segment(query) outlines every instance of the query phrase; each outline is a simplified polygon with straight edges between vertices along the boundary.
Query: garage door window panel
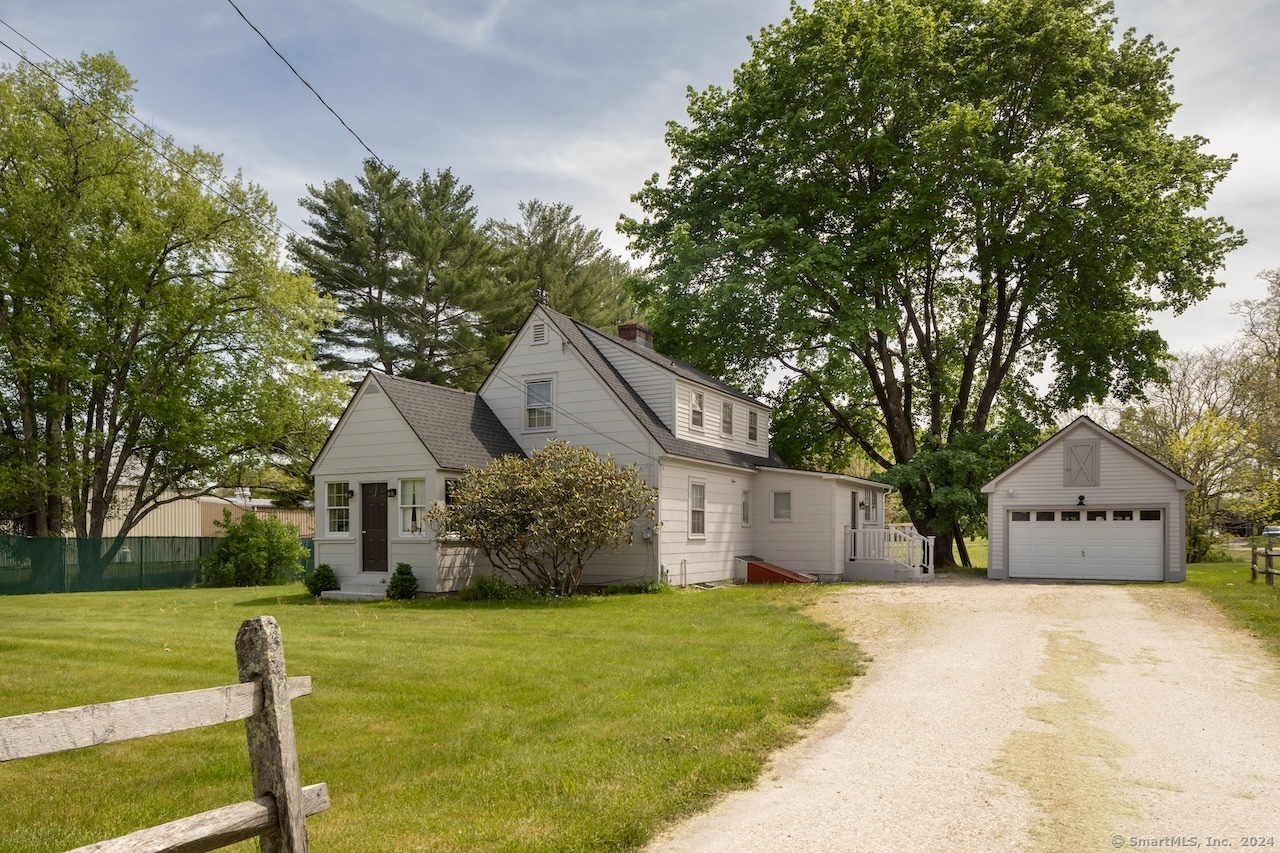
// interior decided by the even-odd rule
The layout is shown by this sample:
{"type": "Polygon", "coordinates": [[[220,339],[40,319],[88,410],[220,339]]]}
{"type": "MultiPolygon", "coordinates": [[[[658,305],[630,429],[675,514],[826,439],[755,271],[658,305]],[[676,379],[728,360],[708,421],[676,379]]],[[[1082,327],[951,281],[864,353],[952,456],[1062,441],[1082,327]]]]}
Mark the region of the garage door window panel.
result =
{"type": "Polygon", "coordinates": [[[1086,521],[1107,521],[1107,511],[1103,510],[1088,510],[1086,513],[1086,521]]]}
{"type": "Polygon", "coordinates": [[[1051,522],[1055,521],[1055,512],[1051,511],[1036,511],[1036,522],[1051,522]]]}
{"type": "Polygon", "coordinates": [[[1139,520],[1144,521],[1160,521],[1162,518],[1162,514],[1160,510],[1142,510],[1139,514],[1139,520]]]}
{"type": "Polygon", "coordinates": [[[1132,521],[1134,517],[1133,510],[1115,510],[1112,515],[1112,521],[1132,521]]]}

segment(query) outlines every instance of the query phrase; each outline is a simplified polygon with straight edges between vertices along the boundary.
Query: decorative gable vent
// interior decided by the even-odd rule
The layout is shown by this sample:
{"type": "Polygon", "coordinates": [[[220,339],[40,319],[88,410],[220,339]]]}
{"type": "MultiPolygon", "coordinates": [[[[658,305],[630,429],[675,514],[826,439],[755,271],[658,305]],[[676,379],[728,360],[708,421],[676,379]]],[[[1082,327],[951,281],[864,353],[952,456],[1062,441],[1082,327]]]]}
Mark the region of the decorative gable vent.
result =
{"type": "Polygon", "coordinates": [[[1064,487],[1086,486],[1097,486],[1099,481],[1099,443],[1096,439],[1084,441],[1072,441],[1064,443],[1064,487]]]}
{"type": "Polygon", "coordinates": [[[546,325],[542,323],[535,323],[532,328],[532,344],[541,344],[546,343],[547,338],[546,331],[546,325]]]}
{"type": "Polygon", "coordinates": [[[370,396],[383,394],[383,390],[376,380],[372,382],[370,382],[365,392],[366,395],[370,396]]]}

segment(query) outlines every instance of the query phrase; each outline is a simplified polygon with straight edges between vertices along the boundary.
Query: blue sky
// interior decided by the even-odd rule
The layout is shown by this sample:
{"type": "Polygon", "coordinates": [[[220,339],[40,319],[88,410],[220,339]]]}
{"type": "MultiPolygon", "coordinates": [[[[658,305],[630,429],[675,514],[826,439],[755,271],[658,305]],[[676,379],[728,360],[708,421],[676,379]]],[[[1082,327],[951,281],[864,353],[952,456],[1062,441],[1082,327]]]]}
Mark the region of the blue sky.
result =
{"type": "MultiPolygon", "coordinates": [[[[620,213],[637,213],[628,199],[649,174],[667,169],[664,122],[684,119],[685,88],[729,83],[733,69],[750,55],[746,37],[787,15],[784,0],[312,0],[236,0],[241,9],[382,158],[410,176],[447,167],[474,189],[481,216],[513,220],[519,200],[566,201],[621,254],[626,242],[613,229],[620,213]]],[[[187,147],[197,145],[224,155],[226,167],[265,187],[288,225],[305,231],[297,202],[309,185],[356,175],[365,152],[223,0],[5,0],[0,17],[56,57],[112,51],[138,80],[135,113],[187,147]]],[[[1160,316],[1155,323],[1176,350],[1225,341],[1239,328],[1230,303],[1263,295],[1257,272],[1280,266],[1280,55],[1273,48],[1280,8],[1263,0],[1116,0],[1119,22],[1181,49],[1173,68],[1180,109],[1174,131],[1205,136],[1216,154],[1238,153],[1240,160],[1209,208],[1246,232],[1250,245],[1232,255],[1223,276],[1228,285],[1181,317],[1160,316]]],[[[0,38],[15,47],[23,43],[1,27],[0,38]]]]}

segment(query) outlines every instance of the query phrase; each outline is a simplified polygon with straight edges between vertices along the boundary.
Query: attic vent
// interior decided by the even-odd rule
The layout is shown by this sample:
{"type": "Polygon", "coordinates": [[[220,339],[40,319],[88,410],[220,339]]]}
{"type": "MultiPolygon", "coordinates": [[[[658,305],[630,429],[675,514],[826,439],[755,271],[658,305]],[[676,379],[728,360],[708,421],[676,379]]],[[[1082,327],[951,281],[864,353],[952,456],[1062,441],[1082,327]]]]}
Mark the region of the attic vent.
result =
{"type": "Polygon", "coordinates": [[[541,323],[535,323],[532,328],[532,343],[537,344],[542,344],[546,342],[546,325],[541,323]]]}
{"type": "Polygon", "coordinates": [[[383,391],[378,383],[375,381],[370,383],[365,392],[366,395],[378,395],[383,394],[383,391]]]}

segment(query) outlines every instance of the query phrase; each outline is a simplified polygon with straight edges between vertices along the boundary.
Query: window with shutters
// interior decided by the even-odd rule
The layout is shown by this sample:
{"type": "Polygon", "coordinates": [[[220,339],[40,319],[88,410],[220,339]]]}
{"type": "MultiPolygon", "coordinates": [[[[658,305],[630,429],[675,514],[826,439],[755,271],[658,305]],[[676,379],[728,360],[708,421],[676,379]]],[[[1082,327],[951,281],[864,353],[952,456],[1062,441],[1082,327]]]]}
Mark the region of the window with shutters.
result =
{"type": "Polygon", "coordinates": [[[1097,439],[1064,442],[1064,477],[1063,486],[1068,487],[1076,487],[1097,486],[1099,481],[1098,463],[1099,459],[1099,443],[1097,439]]]}

